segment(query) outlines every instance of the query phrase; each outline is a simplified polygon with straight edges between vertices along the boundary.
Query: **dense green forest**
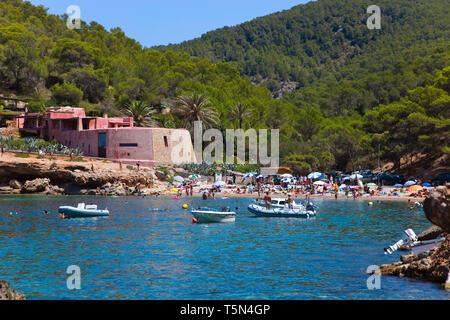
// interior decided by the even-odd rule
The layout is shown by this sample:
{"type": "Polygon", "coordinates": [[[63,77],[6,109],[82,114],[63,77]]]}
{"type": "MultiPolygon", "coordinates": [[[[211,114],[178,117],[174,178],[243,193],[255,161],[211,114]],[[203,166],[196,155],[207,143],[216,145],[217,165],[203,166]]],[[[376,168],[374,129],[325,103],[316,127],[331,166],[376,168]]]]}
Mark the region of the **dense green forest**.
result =
{"type": "Polygon", "coordinates": [[[450,36],[449,20],[450,8],[447,0],[382,0],[375,2],[367,0],[320,0],[307,3],[282,12],[259,18],[234,27],[227,27],[207,33],[200,38],[179,44],[157,48],[162,51],[169,50],[184,52],[216,62],[231,62],[242,74],[252,77],[253,82],[262,83],[276,94],[283,88],[283,83],[295,82],[295,85],[284,89],[300,88],[325,78],[340,80],[344,78],[358,78],[359,74],[366,74],[384,70],[394,62],[413,58],[426,52],[431,53],[435,45],[448,43],[450,36]],[[366,23],[368,17],[367,8],[374,3],[381,8],[381,30],[368,30],[366,23]]]}
{"type": "Polygon", "coordinates": [[[96,22],[82,23],[81,30],[69,30],[66,25],[67,16],[50,15],[45,8],[19,0],[2,0],[0,4],[0,94],[33,97],[29,110],[40,110],[53,105],[83,106],[89,113],[131,114],[140,125],[157,125],[170,128],[191,126],[193,119],[200,119],[210,126],[218,128],[280,128],[282,163],[289,165],[302,174],[313,171],[346,170],[376,166],[378,157],[383,161],[393,161],[398,169],[399,160],[423,153],[432,159],[449,154],[450,120],[450,32],[448,2],[443,0],[413,1],[380,1],[383,17],[381,30],[369,30],[366,25],[368,2],[359,0],[336,1],[320,0],[238,26],[212,32],[199,39],[176,46],[145,48],[116,28],[108,31],[96,22]],[[296,82],[294,89],[275,100],[272,96],[287,82],[296,82]]]}

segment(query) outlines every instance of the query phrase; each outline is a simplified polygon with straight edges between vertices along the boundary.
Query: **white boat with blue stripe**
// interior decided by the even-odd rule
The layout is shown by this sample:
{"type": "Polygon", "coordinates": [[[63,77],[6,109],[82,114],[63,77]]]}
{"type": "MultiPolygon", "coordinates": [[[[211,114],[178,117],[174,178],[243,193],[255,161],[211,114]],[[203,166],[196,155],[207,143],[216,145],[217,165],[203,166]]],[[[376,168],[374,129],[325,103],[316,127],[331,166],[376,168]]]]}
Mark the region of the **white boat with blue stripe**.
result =
{"type": "Polygon", "coordinates": [[[59,207],[58,212],[62,215],[67,219],[76,218],[87,218],[98,217],[109,216],[109,212],[107,209],[103,210],[98,210],[98,209],[97,205],[85,205],[84,203],[80,203],[77,207],[65,206],[63,206],[59,207]]]}
{"type": "Polygon", "coordinates": [[[270,207],[268,210],[264,202],[254,202],[249,205],[248,211],[258,217],[267,217],[290,218],[304,218],[308,219],[316,216],[316,209],[314,205],[309,202],[305,205],[299,203],[295,203],[290,206],[287,205],[286,199],[273,199],[270,207]]]}

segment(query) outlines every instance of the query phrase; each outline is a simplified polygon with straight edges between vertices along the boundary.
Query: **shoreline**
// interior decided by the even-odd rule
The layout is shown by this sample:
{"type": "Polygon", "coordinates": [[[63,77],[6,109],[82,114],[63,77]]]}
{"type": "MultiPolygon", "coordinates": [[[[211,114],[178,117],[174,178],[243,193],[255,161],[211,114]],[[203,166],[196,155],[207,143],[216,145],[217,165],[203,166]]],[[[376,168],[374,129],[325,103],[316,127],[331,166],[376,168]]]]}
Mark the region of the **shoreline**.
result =
{"type": "MultiPolygon", "coordinates": [[[[38,196],[57,197],[90,196],[112,198],[110,197],[119,198],[125,197],[144,198],[150,198],[154,199],[163,198],[179,198],[180,200],[197,199],[202,197],[202,193],[197,193],[192,196],[179,196],[175,194],[165,193],[158,196],[150,195],[105,195],[97,194],[93,195],[87,194],[57,194],[35,193],[28,194],[16,193],[2,193],[0,195],[0,199],[9,196],[20,196],[29,197],[38,196]]],[[[425,200],[425,198],[399,197],[391,197],[387,196],[371,197],[364,196],[360,197],[355,200],[351,197],[346,197],[343,195],[335,199],[333,195],[319,196],[313,195],[309,198],[314,200],[355,201],[371,201],[375,202],[380,201],[408,202],[408,200],[416,202],[421,202],[425,200]]],[[[250,195],[250,194],[241,195],[235,194],[231,195],[225,194],[216,194],[216,200],[239,199],[254,199],[258,198],[257,194],[250,195]]],[[[295,199],[306,199],[306,195],[293,197],[295,199]]],[[[273,198],[282,198],[286,195],[280,195],[272,195],[273,198]]],[[[208,198],[210,201],[212,198],[208,198]]]]}
{"type": "MultiPolygon", "coordinates": [[[[72,161],[68,158],[46,158],[34,157],[26,158],[18,157],[13,153],[6,152],[0,158],[0,195],[22,195],[29,194],[50,196],[55,195],[125,196],[143,196],[184,198],[201,197],[205,188],[211,188],[211,182],[206,180],[200,181],[200,185],[195,186],[193,196],[187,196],[185,192],[180,193],[182,187],[176,187],[168,180],[177,175],[187,178],[189,174],[186,170],[174,167],[158,168],[148,168],[144,167],[139,170],[132,166],[127,166],[105,160],[88,159],[81,161],[72,161]],[[173,192],[171,188],[177,189],[173,192]]],[[[394,187],[384,186],[383,195],[371,196],[364,194],[354,200],[352,195],[346,196],[344,192],[339,192],[337,200],[370,201],[403,201],[422,202],[426,198],[412,197],[406,194],[396,195],[387,195],[394,187]]],[[[216,194],[216,198],[258,198],[257,192],[242,194],[232,189],[245,188],[245,185],[237,185],[231,188],[222,188],[221,192],[216,194]]],[[[335,200],[334,193],[309,195],[311,199],[322,199],[335,200]]],[[[272,198],[280,198],[287,197],[288,191],[272,191],[272,198]]],[[[307,198],[307,194],[294,194],[294,198],[301,199],[307,198]]]]}

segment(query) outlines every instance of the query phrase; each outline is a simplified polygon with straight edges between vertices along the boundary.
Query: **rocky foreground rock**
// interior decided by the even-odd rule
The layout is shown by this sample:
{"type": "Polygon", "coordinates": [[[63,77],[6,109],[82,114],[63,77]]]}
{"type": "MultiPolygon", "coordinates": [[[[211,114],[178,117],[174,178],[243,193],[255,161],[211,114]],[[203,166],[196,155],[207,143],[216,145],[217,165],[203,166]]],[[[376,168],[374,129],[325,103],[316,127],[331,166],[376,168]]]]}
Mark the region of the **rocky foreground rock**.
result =
{"type": "Polygon", "coordinates": [[[45,194],[49,195],[62,194],[94,195],[98,194],[124,196],[138,193],[150,195],[163,193],[167,184],[167,173],[145,168],[138,171],[124,166],[119,171],[119,164],[94,163],[94,171],[91,162],[80,162],[74,163],[66,161],[54,161],[35,159],[14,159],[12,160],[0,160],[0,194],[45,194]]]}
{"type": "Polygon", "coordinates": [[[436,226],[419,235],[419,240],[429,240],[439,237],[446,236],[446,238],[439,247],[430,250],[419,254],[417,256],[413,253],[409,255],[402,256],[399,262],[387,265],[383,265],[380,267],[382,275],[391,275],[405,277],[403,276],[419,279],[424,279],[435,282],[444,284],[446,289],[450,289],[450,208],[449,204],[450,196],[450,185],[439,187],[424,201],[424,208],[426,217],[436,226]]]}
{"type": "Polygon", "coordinates": [[[0,300],[25,300],[26,298],[24,294],[13,289],[7,281],[1,280],[0,281],[0,300]]]}
{"type": "Polygon", "coordinates": [[[447,186],[443,186],[437,187],[435,191],[432,192],[430,197],[427,198],[424,202],[424,209],[426,216],[434,225],[439,226],[443,230],[448,233],[450,233],[450,188],[448,184],[447,186]]]}

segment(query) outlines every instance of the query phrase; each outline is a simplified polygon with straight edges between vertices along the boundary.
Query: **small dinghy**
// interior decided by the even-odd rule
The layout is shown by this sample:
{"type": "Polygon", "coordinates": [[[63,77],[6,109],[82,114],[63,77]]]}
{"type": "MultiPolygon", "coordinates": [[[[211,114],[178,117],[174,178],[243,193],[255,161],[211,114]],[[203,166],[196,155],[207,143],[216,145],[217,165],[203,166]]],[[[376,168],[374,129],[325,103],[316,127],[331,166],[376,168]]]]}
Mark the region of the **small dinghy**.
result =
{"type": "Polygon", "coordinates": [[[258,217],[268,217],[291,218],[304,218],[308,219],[316,216],[316,209],[311,205],[306,206],[308,207],[290,209],[285,207],[282,208],[278,207],[272,207],[268,209],[264,206],[260,205],[256,203],[251,203],[248,208],[248,211],[258,217]]]}
{"type": "Polygon", "coordinates": [[[194,216],[198,223],[228,223],[235,222],[236,218],[236,212],[231,212],[229,208],[224,208],[220,210],[213,209],[209,208],[200,208],[197,210],[192,210],[191,212],[193,216],[194,216]]]}
{"type": "Polygon", "coordinates": [[[58,212],[62,215],[67,219],[76,218],[87,218],[96,217],[109,216],[109,212],[107,209],[103,210],[98,210],[98,209],[97,205],[86,205],[83,203],[79,203],[78,207],[64,206],[59,207],[58,212]]]}

